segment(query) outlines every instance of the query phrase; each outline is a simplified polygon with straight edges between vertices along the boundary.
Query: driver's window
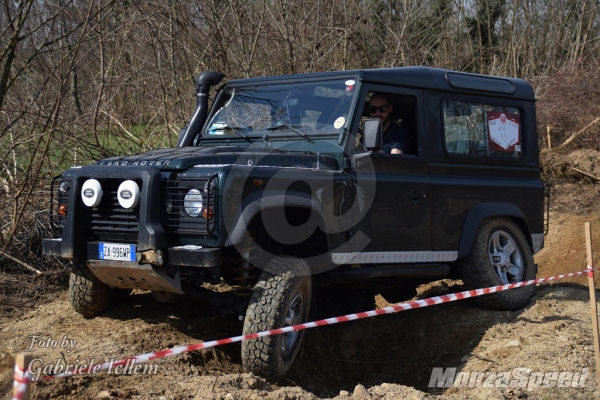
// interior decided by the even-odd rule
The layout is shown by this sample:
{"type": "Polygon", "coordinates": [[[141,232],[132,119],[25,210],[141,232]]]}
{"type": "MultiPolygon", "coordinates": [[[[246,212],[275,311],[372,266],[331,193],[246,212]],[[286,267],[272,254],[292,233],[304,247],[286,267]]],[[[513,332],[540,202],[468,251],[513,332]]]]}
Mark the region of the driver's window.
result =
{"type": "MultiPolygon", "coordinates": [[[[381,152],[389,154],[418,154],[418,148],[417,139],[416,106],[417,100],[414,96],[396,93],[380,91],[369,91],[364,100],[363,108],[360,126],[362,129],[363,124],[366,119],[376,118],[380,120],[382,124],[382,147],[381,152]]],[[[362,138],[358,133],[355,144],[357,148],[362,148],[362,138]]]]}

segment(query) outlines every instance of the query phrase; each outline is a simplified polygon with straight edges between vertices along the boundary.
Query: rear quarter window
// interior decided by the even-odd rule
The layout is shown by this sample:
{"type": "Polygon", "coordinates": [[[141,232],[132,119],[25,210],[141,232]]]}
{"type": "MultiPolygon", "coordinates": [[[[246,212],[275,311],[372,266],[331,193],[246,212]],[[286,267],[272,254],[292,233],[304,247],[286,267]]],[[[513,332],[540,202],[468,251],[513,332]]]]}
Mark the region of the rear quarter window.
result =
{"type": "Polygon", "coordinates": [[[460,156],[469,156],[499,158],[521,158],[523,154],[522,149],[522,122],[520,109],[513,107],[445,100],[442,102],[445,148],[449,155],[460,156]]]}

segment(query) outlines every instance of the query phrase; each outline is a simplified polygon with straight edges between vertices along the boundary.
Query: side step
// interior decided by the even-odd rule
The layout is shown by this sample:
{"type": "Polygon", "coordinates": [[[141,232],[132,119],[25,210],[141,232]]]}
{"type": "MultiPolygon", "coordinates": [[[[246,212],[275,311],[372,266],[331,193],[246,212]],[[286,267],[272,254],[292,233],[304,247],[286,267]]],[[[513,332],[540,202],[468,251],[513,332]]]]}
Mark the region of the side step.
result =
{"type": "Polygon", "coordinates": [[[358,280],[385,277],[418,278],[444,277],[450,274],[451,270],[449,266],[444,264],[382,264],[380,265],[367,265],[357,268],[335,269],[323,274],[322,278],[327,284],[340,283],[344,283],[358,280]]]}

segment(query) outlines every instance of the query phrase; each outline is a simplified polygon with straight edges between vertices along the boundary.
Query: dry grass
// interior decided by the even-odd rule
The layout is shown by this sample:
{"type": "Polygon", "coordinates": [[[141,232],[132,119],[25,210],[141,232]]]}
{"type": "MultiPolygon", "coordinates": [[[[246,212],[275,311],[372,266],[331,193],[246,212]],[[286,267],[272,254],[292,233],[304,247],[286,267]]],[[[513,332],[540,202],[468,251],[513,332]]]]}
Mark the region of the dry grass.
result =
{"type": "MultiPolygon", "coordinates": [[[[538,135],[541,149],[549,148],[547,130],[550,126],[551,148],[557,148],[573,134],[583,129],[600,117],[600,69],[595,65],[577,65],[565,66],[555,73],[537,80],[538,92],[537,115],[538,135]]],[[[586,129],[564,148],[569,150],[582,149],[589,149],[600,150],[600,124],[593,124],[586,129]]]]}

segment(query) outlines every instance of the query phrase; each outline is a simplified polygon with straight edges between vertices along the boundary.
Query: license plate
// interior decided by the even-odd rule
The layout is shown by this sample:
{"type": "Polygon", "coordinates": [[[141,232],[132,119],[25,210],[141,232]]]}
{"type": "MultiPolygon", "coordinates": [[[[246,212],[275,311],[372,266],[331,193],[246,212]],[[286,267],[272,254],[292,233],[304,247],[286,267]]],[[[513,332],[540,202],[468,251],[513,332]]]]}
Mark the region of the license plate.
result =
{"type": "Polygon", "coordinates": [[[98,249],[99,253],[99,259],[104,260],[131,261],[136,261],[136,246],[128,244],[103,243],[99,243],[98,249]]]}

